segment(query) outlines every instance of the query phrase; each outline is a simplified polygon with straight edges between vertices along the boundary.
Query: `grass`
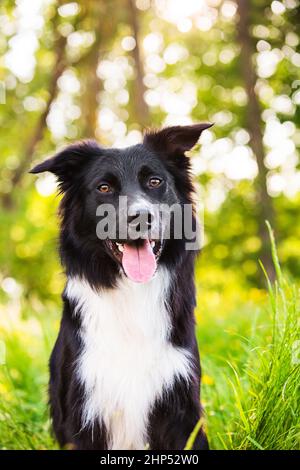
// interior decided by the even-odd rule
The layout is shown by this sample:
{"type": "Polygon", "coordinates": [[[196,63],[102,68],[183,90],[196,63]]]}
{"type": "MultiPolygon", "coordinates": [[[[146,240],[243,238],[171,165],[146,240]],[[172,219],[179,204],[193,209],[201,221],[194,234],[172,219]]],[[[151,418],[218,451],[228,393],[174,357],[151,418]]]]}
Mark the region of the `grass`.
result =
{"type": "Polygon", "coordinates": [[[33,332],[31,327],[27,328],[26,322],[21,331],[4,330],[1,335],[6,347],[6,364],[0,366],[0,393],[1,397],[0,404],[0,449],[52,449],[56,447],[55,443],[49,432],[50,426],[47,410],[47,372],[48,350],[42,337],[33,332]]]}
{"type": "MultiPolygon", "coordinates": [[[[250,318],[248,332],[237,333],[240,341],[240,356],[232,355],[230,351],[230,336],[228,335],[228,351],[218,351],[212,356],[204,356],[203,366],[204,372],[209,371],[211,381],[204,374],[203,395],[206,405],[208,433],[212,447],[217,449],[290,450],[300,450],[300,341],[299,290],[295,285],[284,278],[278,260],[272,231],[269,227],[274,265],[276,269],[277,279],[273,286],[267,278],[269,298],[266,307],[255,310],[249,308],[232,315],[231,321],[238,320],[239,316],[246,315],[250,318]]],[[[205,343],[205,331],[199,328],[199,342],[205,343]]]]}
{"type": "MultiPolygon", "coordinates": [[[[262,296],[259,301],[251,299],[222,308],[222,303],[217,311],[214,305],[203,309],[199,301],[197,335],[202,356],[203,376],[202,395],[206,413],[206,425],[211,447],[217,449],[300,449],[300,346],[299,291],[294,282],[284,278],[277,257],[273,236],[270,231],[277,280],[274,285],[268,284],[268,296],[262,296]]],[[[0,338],[6,345],[6,361],[0,368],[0,449],[56,449],[57,445],[51,436],[47,410],[47,361],[57,330],[57,307],[50,306],[43,310],[38,318],[28,315],[26,320],[19,318],[9,325],[0,325],[0,338]]],[[[222,302],[226,303],[227,296],[221,296],[222,302]]]]}

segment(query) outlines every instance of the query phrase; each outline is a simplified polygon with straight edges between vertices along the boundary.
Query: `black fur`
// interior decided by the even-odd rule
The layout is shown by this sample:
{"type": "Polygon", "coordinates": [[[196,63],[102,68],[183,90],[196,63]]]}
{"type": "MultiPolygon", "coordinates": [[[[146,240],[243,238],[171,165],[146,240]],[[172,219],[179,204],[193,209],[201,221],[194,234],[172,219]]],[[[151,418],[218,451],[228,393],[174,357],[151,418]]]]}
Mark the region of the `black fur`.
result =
{"type": "MultiPolygon", "coordinates": [[[[193,126],[175,127],[147,134],[143,143],[123,150],[101,148],[95,142],[87,141],[70,146],[54,157],[36,166],[31,173],[50,171],[57,176],[63,196],[60,207],[61,226],[60,235],[60,256],[67,275],[76,275],[85,279],[96,289],[113,289],[120,272],[120,267],[105,243],[96,237],[96,207],[104,201],[114,203],[113,196],[100,194],[96,189],[101,181],[109,179],[117,194],[125,194],[130,197],[142,190],[152,201],[183,204],[192,202],[193,185],[191,180],[189,159],[184,153],[195,145],[202,131],[210,125],[201,124],[193,126]],[[165,182],[162,188],[150,193],[144,184],[142,172],[162,175],[165,182]]],[[[168,299],[172,320],[171,342],[175,345],[184,347],[192,353],[194,360],[194,376],[189,384],[177,379],[173,389],[163,395],[163,399],[157,401],[149,417],[148,433],[150,449],[175,450],[183,449],[190,435],[201,416],[200,393],[200,360],[194,330],[194,312],[195,302],[194,271],[195,251],[185,251],[185,240],[165,240],[159,262],[173,272],[172,283],[168,299]]],[[[63,295],[64,308],[59,334],[50,359],[50,406],[54,432],[61,447],[69,445],[77,449],[107,449],[106,427],[99,423],[91,430],[82,428],[81,419],[83,392],[74,372],[75,363],[82,346],[79,339],[80,318],[73,315],[74,305],[63,295]]],[[[208,449],[208,443],[202,428],[194,443],[194,449],[208,449]]]]}

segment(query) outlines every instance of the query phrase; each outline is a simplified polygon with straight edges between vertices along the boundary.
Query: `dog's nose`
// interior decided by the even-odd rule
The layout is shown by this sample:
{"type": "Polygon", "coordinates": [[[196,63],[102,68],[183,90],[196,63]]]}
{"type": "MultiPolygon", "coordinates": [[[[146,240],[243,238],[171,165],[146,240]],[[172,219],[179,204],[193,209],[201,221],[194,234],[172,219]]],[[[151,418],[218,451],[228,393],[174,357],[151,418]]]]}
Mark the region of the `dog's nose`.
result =
{"type": "Polygon", "coordinates": [[[134,214],[128,215],[128,223],[131,227],[136,228],[140,225],[142,230],[143,229],[150,229],[151,227],[153,215],[149,210],[145,209],[139,209],[141,210],[137,210],[134,214]]]}

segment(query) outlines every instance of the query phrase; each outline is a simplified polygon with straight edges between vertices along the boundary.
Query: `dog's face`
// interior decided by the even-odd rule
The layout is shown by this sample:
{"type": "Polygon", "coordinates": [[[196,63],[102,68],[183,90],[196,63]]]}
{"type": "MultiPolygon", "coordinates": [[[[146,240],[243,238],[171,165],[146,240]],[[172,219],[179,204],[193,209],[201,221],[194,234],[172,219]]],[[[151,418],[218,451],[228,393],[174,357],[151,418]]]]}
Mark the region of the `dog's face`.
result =
{"type": "Polygon", "coordinates": [[[87,141],[72,145],[54,157],[36,166],[31,172],[36,173],[50,171],[57,175],[61,190],[64,194],[62,205],[63,224],[68,228],[70,239],[79,246],[87,245],[101,247],[117,264],[121,266],[128,277],[137,282],[146,282],[153,276],[165,247],[167,237],[173,236],[170,227],[172,206],[190,203],[190,196],[193,189],[189,173],[189,162],[184,153],[195,145],[202,131],[211,124],[199,124],[194,126],[172,127],[147,134],[142,144],[123,149],[108,149],[99,147],[95,142],[87,141]]]}
{"type": "Polygon", "coordinates": [[[123,150],[115,149],[100,149],[98,158],[92,162],[88,170],[84,175],[84,185],[87,189],[84,202],[86,209],[85,213],[94,223],[99,240],[104,240],[106,249],[115,260],[122,265],[126,274],[132,279],[139,282],[147,281],[153,274],[163,248],[164,234],[166,228],[159,208],[163,205],[170,208],[173,204],[180,203],[172,176],[158,156],[142,145],[137,145],[123,150]]]}

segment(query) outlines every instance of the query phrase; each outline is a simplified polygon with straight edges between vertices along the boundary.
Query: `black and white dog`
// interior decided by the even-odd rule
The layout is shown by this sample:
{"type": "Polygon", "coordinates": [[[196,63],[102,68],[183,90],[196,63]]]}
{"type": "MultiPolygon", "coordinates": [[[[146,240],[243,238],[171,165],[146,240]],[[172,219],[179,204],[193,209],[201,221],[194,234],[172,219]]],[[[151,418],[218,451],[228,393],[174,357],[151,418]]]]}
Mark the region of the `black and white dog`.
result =
{"type": "MultiPolygon", "coordinates": [[[[184,448],[202,413],[200,402],[200,363],[194,328],[195,289],[194,284],[194,265],[196,250],[187,250],[185,236],[173,237],[174,229],[166,236],[166,225],[160,223],[160,217],[153,209],[157,204],[191,206],[193,194],[189,158],[184,154],[196,144],[201,134],[211,124],[199,124],[188,126],[177,126],[147,133],[142,143],[125,149],[109,149],[100,147],[92,140],[74,144],[32,169],[32,174],[48,171],[56,174],[63,197],[60,206],[61,225],[60,238],[61,260],[66,272],[67,281],[63,296],[64,309],[59,333],[50,361],[50,405],[54,431],[60,445],[81,449],[142,449],[179,450],[184,448]],[[119,211],[115,221],[115,229],[138,225],[143,235],[139,237],[109,236],[100,238],[96,227],[105,217],[97,215],[102,206],[118,209],[121,196],[126,197],[129,212],[119,211]],[[146,230],[136,223],[141,215],[146,217],[146,230]],[[149,229],[160,225],[160,230],[148,237],[149,229]]],[[[202,427],[194,442],[194,449],[208,449],[208,443],[202,427]]],[[[192,221],[196,222],[193,210],[192,221]]]]}

